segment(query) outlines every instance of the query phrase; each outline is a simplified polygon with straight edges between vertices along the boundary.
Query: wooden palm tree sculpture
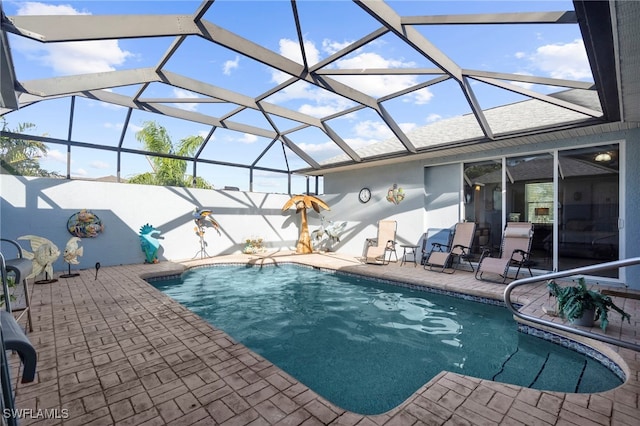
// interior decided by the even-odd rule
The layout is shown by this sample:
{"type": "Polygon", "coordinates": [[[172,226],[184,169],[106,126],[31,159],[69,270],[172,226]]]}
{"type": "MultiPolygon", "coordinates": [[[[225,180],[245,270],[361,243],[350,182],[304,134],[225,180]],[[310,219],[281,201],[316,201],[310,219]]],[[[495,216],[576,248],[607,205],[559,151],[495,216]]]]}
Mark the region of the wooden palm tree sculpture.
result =
{"type": "Polygon", "coordinates": [[[296,213],[301,213],[301,219],[300,234],[296,249],[296,253],[301,254],[305,254],[312,253],[313,250],[310,236],[308,228],[307,213],[307,208],[312,208],[319,213],[321,208],[328,210],[330,210],[328,205],[318,198],[308,194],[306,195],[296,195],[286,202],[282,209],[284,211],[295,205],[296,209],[296,213]]]}

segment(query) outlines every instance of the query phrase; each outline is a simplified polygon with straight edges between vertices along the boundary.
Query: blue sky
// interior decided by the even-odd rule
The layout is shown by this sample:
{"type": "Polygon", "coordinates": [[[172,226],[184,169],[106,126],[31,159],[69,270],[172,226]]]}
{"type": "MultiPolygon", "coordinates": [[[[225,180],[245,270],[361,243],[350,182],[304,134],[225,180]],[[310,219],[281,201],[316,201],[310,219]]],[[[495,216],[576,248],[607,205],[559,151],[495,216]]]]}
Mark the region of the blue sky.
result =
{"type": "MultiPolygon", "coordinates": [[[[538,25],[496,26],[431,26],[417,27],[421,34],[463,68],[591,81],[591,74],[577,25],[538,25]]],[[[10,34],[10,43],[18,80],[22,81],[58,76],[156,66],[174,37],[42,44],[10,34]]],[[[198,79],[252,97],[262,94],[287,78],[282,73],[225,48],[191,36],[165,67],[169,71],[198,79]]],[[[215,1],[204,19],[289,58],[302,62],[289,1],[255,1],[215,1]]],[[[330,1],[299,1],[298,5],[308,62],[313,64],[378,28],[380,24],[349,0],[330,1]]],[[[32,2],[3,0],[6,15],[43,14],[193,14],[201,3],[194,1],[130,1],[32,2]]],[[[384,104],[405,132],[436,121],[471,112],[453,82],[446,82],[389,101],[384,104]]],[[[573,10],[572,2],[446,1],[389,1],[389,5],[400,15],[412,15],[573,10]]],[[[72,140],[116,146],[119,141],[127,110],[77,97],[72,140]]],[[[332,68],[430,68],[432,63],[389,34],[333,63],[332,68]]],[[[269,98],[265,101],[321,118],[355,104],[350,101],[307,84],[298,83],[269,98]]],[[[11,129],[24,122],[37,124],[36,134],[67,139],[70,99],[59,99],[33,105],[5,116],[11,129]]],[[[217,160],[250,164],[271,141],[264,138],[218,128],[203,154],[217,160]]],[[[393,135],[375,113],[366,109],[328,122],[353,149],[387,139],[393,135]]],[[[192,134],[207,135],[210,127],[134,110],[122,146],[141,149],[134,135],[148,119],[167,127],[174,143],[192,134]]],[[[364,93],[379,97],[428,80],[432,76],[334,76],[336,80],[351,84],[364,93]]],[[[97,177],[116,174],[116,154],[105,151],[98,152],[73,147],[71,173],[75,177],[97,177]]],[[[319,162],[342,152],[321,131],[311,129],[290,134],[290,138],[319,162]]],[[[198,173],[219,188],[228,185],[248,189],[248,172],[243,169],[198,165],[198,173]]],[[[524,99],[478,83],[473,87],[483,109],[524,99]]],[[[256,191],[287,192],[285,175],[256,172],[256,191]]],[[[145,98],[192,98],[201,96],[154,82],[144,94],[145,98]]],[[[49,156],[40,163],[47,169],[66,173],[66,147],[51,144],[49,156]]],[[[122,177],[150,170],[146,158],[124,154],[122,160],[122,177]]],[[[234,109],[227,104],[175,103],[180,108],[221,116],[234,109]]],[[[284,167],[282,147],[277,143],[257,164],[278,169],[284,167]]],[[[264,128],[271,128],[259,113],[248,110],[231,119],[264,128]]],[[[291,169],[306,167],[306,163],[289,150],[286,156],[291,169]]],[[[278,118],[275,124],[282,130],[296,127],[297,123],[278,118]]],[[[138,86],[112,89],[117,93],[131,95],[138,90],[138,86]]],[[[304,178],[295,178],[293,192],[304,192],[304,178]]],[[[544,93],[551,91],[549,87],[529,87],[544,93]]]]}

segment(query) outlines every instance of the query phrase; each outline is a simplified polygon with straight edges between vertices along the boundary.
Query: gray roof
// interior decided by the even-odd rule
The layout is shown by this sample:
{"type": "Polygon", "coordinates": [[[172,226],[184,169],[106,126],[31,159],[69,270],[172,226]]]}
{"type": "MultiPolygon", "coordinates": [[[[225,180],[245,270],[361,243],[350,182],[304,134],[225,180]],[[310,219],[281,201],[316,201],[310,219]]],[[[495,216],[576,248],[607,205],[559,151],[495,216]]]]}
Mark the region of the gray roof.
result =
{"type": "MultiPolygon", "coordinates": [[[[592,117],[535,99],[485,110],[484,114],[496,135],[513,134],[533,129],[548,129],[561,124],[585,122],[592,117]]],[[[438,121],[429,125],[418,128],[407,133],[409,140],[418,148],[445,147],[452,143],[464,141],[482,140],[484,135],[472,113],[438,121]]],[[[554,98],[569,101],[575,104],[600,111],[599,99],[596,91],[575,89],[550,95],[554,98]]],[[[355,151],[364,158],[382,155],[393,152],[399,152],[404,149],[397,138],[390,138],[382,142],[366,146],[355,151]]],[[[322,166],[348,161],[347,155],[340,155],[321,162],[322,166]]]]}

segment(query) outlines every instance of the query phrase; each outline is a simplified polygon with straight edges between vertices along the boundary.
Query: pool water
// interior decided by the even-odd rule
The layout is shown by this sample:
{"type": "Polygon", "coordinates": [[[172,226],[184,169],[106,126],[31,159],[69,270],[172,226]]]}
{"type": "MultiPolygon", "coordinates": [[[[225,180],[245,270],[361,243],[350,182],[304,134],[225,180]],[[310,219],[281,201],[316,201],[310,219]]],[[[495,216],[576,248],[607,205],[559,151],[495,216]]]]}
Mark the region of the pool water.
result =
{"type": "Polygon", "coordinates": [[[553,343],[517,331],[517,325],[507,308],[378,282],[367,278],[291,265],[274,267],[219,266],[189,270],[179,279],[155,281],[153,285],[241,343],[270,361],[325,398],[343,409],[362,414],[380,414],[397,406],[441,371],[446,370],[471,376],[543,390],[567,392],[597,392],[615,388],[623,381],[599,362],[553,343]]]}

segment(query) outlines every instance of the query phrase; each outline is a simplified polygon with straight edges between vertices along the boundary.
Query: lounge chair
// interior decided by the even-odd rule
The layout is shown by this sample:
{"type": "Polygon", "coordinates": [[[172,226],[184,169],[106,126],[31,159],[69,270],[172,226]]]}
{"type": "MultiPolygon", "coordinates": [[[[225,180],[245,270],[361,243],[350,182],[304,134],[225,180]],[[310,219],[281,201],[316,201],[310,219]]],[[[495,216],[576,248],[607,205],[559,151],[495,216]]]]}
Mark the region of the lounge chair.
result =
{"type": "Polygon", "coordinates": [[[396,261],[398,260],[396,250],[396,241],[395,241],[397,225],[396,221],[382,220],[378,222],[378,232],[377,239],[371,241],[375,243],[367,248],[365,258],[366,263],[387,264],[390,262],[392,252],[396,257],[396,261]],[[389,253],[389,258],[387,261],[387,253],[389,253]]]}
{"type": "Polygon", "coordinates": [[[24,258],[22,254],[22,248],[16,241],[0,237],[0,241],[8,243],[15,247],[18,257],[16,258],[6,258],[4,253],[0,252],[0,268],[1,268],[3,292],[5,296],[5,308],[8,312],[23,311],[17,318],[18,322],[26,312],[27,318],[27,324],[29,331],[33,331],[33,325],[30,304],[30,296],[28,283],[26,277],[32,274],[33,268],[32,260],[24,258]],[[11,301],[7,291],[7,275],[12,271],[15,275],[15,285],[18,286],[21,282],[23,286],[22,295],[25,302],[20,306],[11,306],[11,301]]]}
{"type": "Polygon", "coordinates": [[[459,222],[455,227],[453,238],[450,244],[434,244],[433,249],[429,255],[424,266],[425,270],[429,266],[429,270],[433,270],[433,266],[441,267],[440,272],[445,272],[450,268],[453,274],[463,260],[469,263],[472,272],[475,270],[470,260],[471,247],[475,234],[476,223],[472,222],[459,222]]]}
{"type": "Polygon", "coordinates": [[[517,267],[514,279],[517,279],[520,270],[523,266],[528,268],[529,272],[533,276],[529,263],[530,251],[533,235],[533,224],[528,222],[509,222],[504,230],[500,254],[500,257],[490,257],[491,252],[488,248],[484,250],[480,258],[475,276],[476,279],[482,279],[483,273],[491,273],[496,274],[502,277],[502,283],[504,283],[508,277],[508,273],[511,266],[517,267]]]}
{"type": "Polygon", "coordinates": [[[425,264],[430,254],[433,250],[436,245],[440,247],[443,246],[449,246],[451,242],[452,232],[451,228],[429,228],[423,236],[421,254],[422,252],[421,262],[419,262],[423,265],[425,264]]]}

